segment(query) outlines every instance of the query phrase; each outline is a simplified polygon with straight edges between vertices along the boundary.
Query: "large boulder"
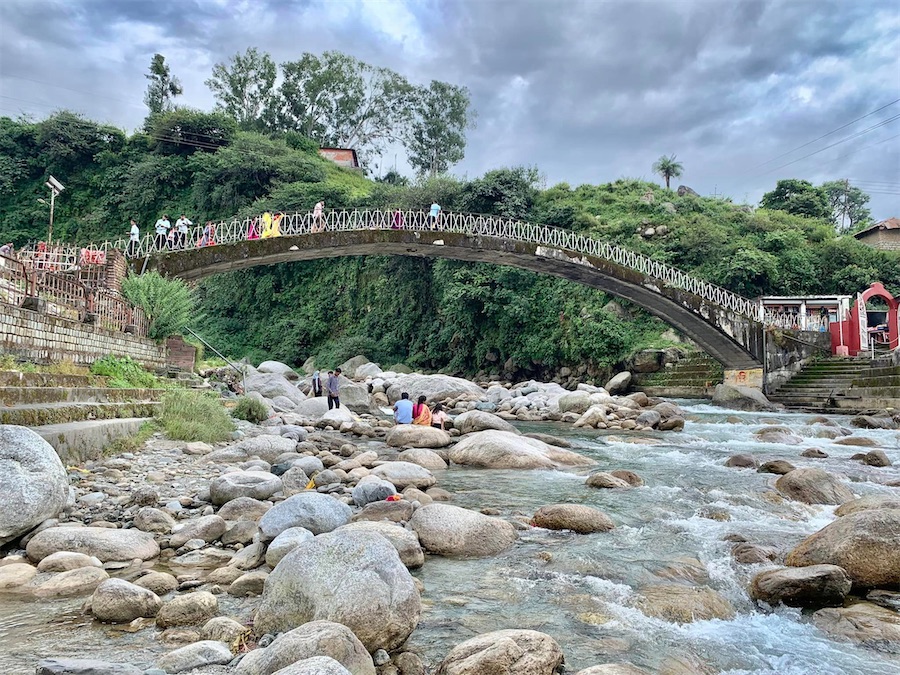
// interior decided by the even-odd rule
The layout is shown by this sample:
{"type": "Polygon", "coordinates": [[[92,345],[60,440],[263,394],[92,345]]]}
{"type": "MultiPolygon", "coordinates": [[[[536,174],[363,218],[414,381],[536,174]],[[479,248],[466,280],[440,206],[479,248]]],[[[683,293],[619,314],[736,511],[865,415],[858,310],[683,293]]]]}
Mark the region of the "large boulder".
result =
{"type": "Polygon", "coordinates": [[[277,565],[284,556],[299,545],[314,538],[313,533],[306,529],[301,527],[291,527],[282,532],[271,541],[267,548],[265,558],[266,564],[273,568],[277,565]]]}
{"type": "Polygon", "coordinates": [[[439,455],[431,450],[424,448],[411,448],[401,452],[398,457],[400,461],[413,463],[431,471],[442,470],[447,468],[447,462],[439,455]]]}
{"type": "Polygon", "coordinates": [[[339,397],[341,406],[347,408],[353,412],[358,413],[371,413],[371,403],[367,386],[364,384],[355,383],[345,377],[339,378],[339,397]]]}
{"type": "Polygon", "coordinates": [[[366,357],[362,355],[356,355],[338,366],[342,372],[343,375],[349,378],[355,377],[357,369],[361,366],[370,363],[370,360],[366,357]]]}
{"type": "Polygon", "coordinates": [[[51,554],[60,551],[77,552],[96,557],[102,562],[117,561],[148,560],[158,556],[160,549],[152,535],[135,529],[117,529],[86,527],[52,527],[39,532],[30,539],[26,548],[27,555],[31,560],[39,561],[51,554]]]}
{"type": "Polygon", "coordinates": [[[781,602],[787,605],[820,607],[841,605],[851,588],[851,580],[842,568],[834,565],[811,565],[806,567],[794,568],[781,568],[764,571],[756,575],[751,582],[750,593],[751,598],[773,605],[781,602]]]}
{"type": "Polygon", "coordinates": [[[791,499],[809,504],[842,504],[854,498],[852,492],[835,477],[821,469],[804,467],[792,470],[780,477],[775,483],[776,489],[783,494],[791,499]]]}
{"type": "Polygon", "coordinates": [[[376,476],[369,475],[362,478],[359,482],[352,490],[351,495],[354,502],[357,506],[363,507],[371,503],[384,500],[397,493],[396,487],[388,481],[376,476]]]}
{"type": "Polygon", "coordinates": [[[65,468],[53,447],[37,434],[26,427],[11,425],[0,425],[0,546],[25,534],[45,520],[54,517],[65,505],[70,492],[65,468]]]}
{"type": "Polygon", "coordinates": [[[436,675],[529,675],[553,675],[564,661],[564,655],[559,645],[551,636],[532,630],[514,630],[496,631],[476,636],[454,647],[447,655],[438,667],[436,675]]]}
{"type": "Polygon", "coordinates": [[[297,404],[305,399],[305,395],[284,375],[277,373],[265,373],[256,371],[247,375],[244,379],[246,392],[257,392],[264,397],[271,400],[279,396],[284,396],[297,404]]]}
{"type": "Polygon", "coordinates": [[[396,447],[441,448],[450,445],[451,438],[448,432],[436,428],[419,425],[404,424],[394,426],[388,430],[385,440],[389,446],[396,447]]]}
{"type": "Polygon", "coordinates": [[[166,654],[159,658],[158,663],[159,667],[167,673],[179,673],[189,671],[207,666],[226,665],[233,659],[233,655],[228,645],[222,642],[204,640],[187,645],[166,654]]]}
{"type": "Polygon", "coordinates": [[[363,645],[350,629],[341,624],[329,621],[312,621],[280,635],[267,648],[254,650],[246,654],[236,668],[235,675],[269,675],[298,662],[318,656],[329,657],[343,666],[353,675],[375,675],[376,671],[372,658],[363,645]]]}
{"type": "Polygon", "coordinates": [[[433,503],[417,509],[410,520],[410,524],[419,537],[421,545],[427,552],[439,555],[457,557],[483,557],[493,555],[507,549],[513,545],[517,538],[515,527],[506,521],[452,505],[440,503],[433,503]]]}
{"type": "Polygon", "coordinates": [[[188,540],[199,539],[208,543],[217,540],[224,534],[227,529],[226,521],[217,515],[209,515],[185,522],[182,527],[175,532],[170,539],[169,543],[170,547],[177,549],[184,545],[188,540]]]}
{"type": "Polygon", "coordinates": [[[578,390],[573,392],[567,393],[558,398],[557,405],[561,413],[570,412],[581,414],[585,413],[591,405],[590,392],[578,390]]]}
{"type": "Polygon", "coordinates": [[[900,584],[900,509],[876,509],[861,511],[843,516],[807,538],[791,551],[786,558],[786,565],[797,567],[812,565],[836,565],[844,569],[854,584],[866,587],[900,584]]]}
{"type": "Polygon", "coordinates": [[[179,595],[164,603],[157,614],[156,623],[159,628],[166,628],[176,626],[196,626],[203,625],[210,619],[218,614],[218,601],[215,595],[207,591],[195,591],[183,595],[179,595]]]}
{"type": "Polygon", "coordinates": [[[349,522],[352,512],[349,506],[329,495],[315,492],[305,492],[291,497],[277,504],[262,517],[259,522],[260,537],[262,541],[270,541],[286,529],[294,527],[302,527],[315,534],[329,532],[349,522]]]}
{"type": "Polygon", "coordinates": [[[281,362],[271,360],[260,363],[256,370],[258,373],[275,374],[281,375],[290,380],[296,380],[300,379],[299,374],[289,366],[281,362]]]}
{"type": "Polygon", "coordinates": [[[402,562],[410,569],[421,567],[424,563],[424,554],[416,532],[391,521],[371,521],[361,520],[352,522],[337,529],[335,533],[355,531],[373,532],[382,536],[394,546],[402,562]]]}
{"type": "Polygon", "coordinates": [[[606,384],[604,388],[610,395],[614,395],[624,393],[628,390],[632,380],[632,374],[626,370],[613,376],[606,384]]]}
{"type": "Polygon", "coordinates": [[[90,605],[92,614],[100,621],[108,623],[128,623],[139,617],[155,617],[162,605],[162,601],[154,592],[121,579],[108,579],[99,584],[91,598],[90,605]]]}
{"type": "Polygon", "coordinates": [[[248,497],[258,500],[264,500],[282,490],[282,479],[268,471],[233,471],[222,475],[212,481],[209,487],[211,502],[216,505],[223,505],[232,500],[242,497],[248,497]]]}
{"type": "Polygon", "coordinates": [[[480,398],[485,395],[485,390],[475,384],[464,379],[443,375],[431,375],[412,374],[399,376],[386,391],[389,401],[392,403],[400,399],[402,393],[407,391],[410,399],[414,401],[421,395],[425,395],[429,403],[440,402],[465,395],[474,395],[480,398]]]}
{"type": "Polygon", "coordinates": [[[869,602],[857,602],[845,607],[827,608],[816,611],[813,615],[813,622],[819,629],[835,638],[846,640],[881,651],[896,654],[900,649],[900,613],[869,602]]]}
{"type": "Polygon", "coordinates": [[[835,510],[835,515],[840,517],[863,511],[875,509],[900,509],[900,494],[894,495],[870,494],[844,503],[835,510]]]}
{"type": "Polygon", "coordinates": [[[535,512],[532,522],[533,526],[554,530],[570,530],[580,534],[585,534],[608,531],[616,527],[611,519],[601,511],[585,505],[575,504],[557,504],[542,507],[535,512]]]}
{"type": "Polygon", "coordinates": [[[356,419],[350,408],[345,405],[340,406],[324,412],[319,419],[320,422],[339,428],[345,422],[353,423],[356,419]]]}
{"type": "Polygon", "coordinates": [[[370,377],[376,377],[380,375],[384,372],[379,365],[380,364],[369,362],[371,363],[366,363],[356,368],[354,375],[355,378],[364,379],[370,377]]]}
{"type": "Polygon", "coordinates": [[[371,470],[371,474],[377,477],[389,482],[401,490],[410,486],[425,489],[435,484],[436,480],[431,471],[417,464],[404,461],[390,461],[375,467],[371,470]]]}
{"type": "Polygon", "coordinates": [[[720,619],[731,620],[735,615],[735,609],[728,600],[709,587],[693,587],[674,584],[656,584],[642,588],[638,608],[646,615],[678,623],[688,623],[699,620],[720,619]]]}
{"type": "Polygon", "coordinates": [[[510,432],[516,434],[520,433],[512,424],[500,417],[492,413],[479,410],[471,410],[461,414],[454,419],[453,426],[463,434],[491,429],[510,432]]]}
{"type": "Polygon", "coordinates": [[[577,453],[530,438],[505,431],[488,430],[469,434],[450,449],[450,460],[457,464],[486,468],[511,469],[556,468],[560,466],[585,466],[594,465],[594,461],[577,453]]]}
{"type": "Polygon", "coordinates": [[[299,546],[284,557],[267,579],[255,623],[257,631],[273,633],[291,630],[310,621],[325,620],[340,623],[351,629],[370,653],[380,648],[391,651],[403,644],[418,623],[421,610],[421,600],[412,578],[393,545],[380,535],[370,532],[345,532],[327,533],[299,546]]]}
{"type": "Polygon", "coordinates": [[[329,410],[326,396],[308,398],[298,404],[295,408],[293,412],[297,416],[314,420],[318,419],[329,410]]]}
{"type": "Polygon", "coordinates": [[[267,434],[254,437],[247,438],[232,446],[210,453],[206,458],[210,461],[221,461],[217,458],[221,455],[233,457],[235,461],[243,461],[256,456],[270,464],[274,463],[281,454],[289,452],[294,452],[298,443],[290,438],[267,434]]]}
{"type": "Polygon", "coordinates": [[[735,386],[724,384],[718,384],[715,388],[711,403],[721,407],[747,411],[778,411],[781,407],[770,402],[762,392],[751,387],[735,386]]]}

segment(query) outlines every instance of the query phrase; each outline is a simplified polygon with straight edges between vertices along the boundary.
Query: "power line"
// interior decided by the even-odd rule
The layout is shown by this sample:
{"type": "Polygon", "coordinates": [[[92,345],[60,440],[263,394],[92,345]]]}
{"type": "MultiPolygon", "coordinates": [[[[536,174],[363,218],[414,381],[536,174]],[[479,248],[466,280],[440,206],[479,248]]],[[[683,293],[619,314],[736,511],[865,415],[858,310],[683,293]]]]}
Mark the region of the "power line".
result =
{"type": "Polygon", "coordinates": [[[876,129],[884,126],[900,119],[900,114],[893,117],[889,118],[849,136],[826,146],[820,149],[784,164],[757,175],[757,177],[767,175],[773,172],[794,164],[836,146],[859,137],[876,129]]]}
{"type": "Polygon", "coordinates": [[[896,134],[896,135],[889,137],[875,143],[860,147],[850,151],[850,152],[840,156],[828,161],[827,163],[832,163],[851,156],[856,153],[862,150],[869,149],[900,137],[900,134],[896,134]]]}
{"type": "Polygon", "coordinates": [[[53,83],[16,75],[4,74],[3,78],[12,78],[35,83],[67,90],[78,93],[97,98],[102,98],[113,101],[124,103],[133,107],[143,107],[143,106],[130,101],[92,92],[90,92],[53,83]]]}
{"type": "Polygon", "coordinates": [[[900,98],[893,101],[873,111],[826,133],[819,137],[790,150],[778,156],[760,164],[750,168],[751,171],[782,158],[810,145],[852,125],[861,120],[900,102],[900,98]]]}

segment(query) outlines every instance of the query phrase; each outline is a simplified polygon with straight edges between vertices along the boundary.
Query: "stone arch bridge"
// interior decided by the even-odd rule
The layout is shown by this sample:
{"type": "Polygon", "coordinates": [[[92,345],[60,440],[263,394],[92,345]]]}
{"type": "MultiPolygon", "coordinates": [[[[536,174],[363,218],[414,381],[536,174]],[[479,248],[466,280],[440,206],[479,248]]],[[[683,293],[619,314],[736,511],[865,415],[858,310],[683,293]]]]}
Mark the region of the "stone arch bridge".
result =
{"type": "Polygon", "coordinates": [[[249,238],[259,233],[261,217],[218,223],[210,246],[201,227],[194,228],[176,248],[158,247],[152,233],[130,249],[127,241],[109,242],[96,248],[116,248],[126,252],[134,271],[156,270],[166,276],[195,280],[221,272],[286,262],[359,255],[392,255],[445,258],[508,265],[575,281],[635,303],[687,335],[740,380],[746,378],[748,383],[761,377],[765,353],[763,315],[760,304],[637,253],[583,234],[500,217],[457,213],[442,214],[433,228],[426,211],[333,210],[316,219],[311,212],[282,215],[277,237],[249,238]]]}

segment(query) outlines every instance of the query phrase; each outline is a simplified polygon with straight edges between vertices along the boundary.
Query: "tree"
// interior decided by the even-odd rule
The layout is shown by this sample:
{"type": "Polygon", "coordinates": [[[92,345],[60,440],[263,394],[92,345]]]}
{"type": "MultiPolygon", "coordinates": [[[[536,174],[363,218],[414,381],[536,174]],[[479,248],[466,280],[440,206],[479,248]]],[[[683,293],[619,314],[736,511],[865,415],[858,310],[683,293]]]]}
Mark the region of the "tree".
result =
{"type": "Polygon", "coordinates": [[[836,229],[843,231],[853,231],[870,220],[871,212],[866,206],[870,198],[864,191],[857,187],[851,186],[847,180],[824,182],[820,188],[824,191],[831,209],[831,217],[836,229]]]}
{"type": "Polygon", "coordinates": [[[431,176],[446,172],[450,167],[463,159],[466,143],[465,130],[474,126],[474,113],[469,112],[470,96],[467,88],[433,80],[429,86],[417,88],[413,101],[413,117],[404,140],[410,164],[422,175],[427,174],[431,176]]]}
{"type": "Polygon", "coordinates": [[[381,153],[386,143],[399,140],[410,115],[410,101],[413,89],[406,79],[390,69],[374,67],[346,54],[327,50],[319,57],[306,52],[299,60],[282,64],[283,82],[280,86],[276,127],[283,131],[292,130],[314,139],[324,146],[355,148],[365,161],[368,156],[381,153]]]}
{"type": "Polygon", "coordinates": [[[778,181],[774,190],[763,195],[761,206],[767,209],[785,211],[792,214],[812,218],[831,220],[832,216],[831,209],[825,191],[821,188],[813,186],[809,181],[797,179],[784,179],[778,181]]]}
{"type": "Polygon", "coordinates": [[[153,56],[150,66],[150,73],[144,75],[150,82],[146,91],[144,101],[150,111],[151,115],[172,110],[174,108],[173,99],[183,93],[183,89],[178,79],[171,76],[169,67],[165,62],[165,57],[158,53],[153,56]]]}
{"type": "Polygon", "coordinates": [[[216,107],[235,119],[243,130],[257,130],[264,126],[263,117],[272,110],[274,99],[274,86],[277,73],[277,66],[267,53],[261,53],[255,48],[248,48],[244,54],[234,54],[228,63],[217,63],[213,68],[211,78],[205,82],[217,99],[216,107]]]}
{"type": "Polygon", "coordinates": [[[677,178],[681,176],[683,171],[683,165],[676,161],[676,157],[674,154],[670,156],[662,156],[654,163],[652,168],[653,172],[658,174],[665,180],[666,188],[670,189],[670,181],[673,177],[677,178]]]}
{"type": "Polygon", "coordinates": [[[142,275],[131,275],[122,282],[122,293],[130,302],[143,310],[149,321],[148,337],[160,341],[179,332],[195,318],[195,299],[192,290],[181,280],[162,277],[158,272],[153,271],[142,275]]]}
{"type": "Polygon", "coordinates": [[[172,111],[153,115],[145,122],[145,127],[152,140],[150,146],[163,153],[188,155],[198,151],[214,151],[229,144],[236,131],[235,120],[222,112],[206,112],[184,107],[180,107],[172,111]]]}

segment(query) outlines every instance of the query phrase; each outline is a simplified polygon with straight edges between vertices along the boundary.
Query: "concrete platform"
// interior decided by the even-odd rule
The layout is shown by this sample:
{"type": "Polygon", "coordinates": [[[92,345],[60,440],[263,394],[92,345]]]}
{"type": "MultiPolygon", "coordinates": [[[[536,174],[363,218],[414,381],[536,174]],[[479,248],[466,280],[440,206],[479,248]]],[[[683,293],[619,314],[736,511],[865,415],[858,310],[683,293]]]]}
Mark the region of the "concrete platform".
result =
{"type": "Polygon", "coordinates": [[[151,418],[141,417],[83,421],[32,427],[33,431],[37,433],[53,447],[65,465],[72,465],[100,457],[104,448],[119,438],[131,436],[137,433],[143,423],[151,418]]]}

